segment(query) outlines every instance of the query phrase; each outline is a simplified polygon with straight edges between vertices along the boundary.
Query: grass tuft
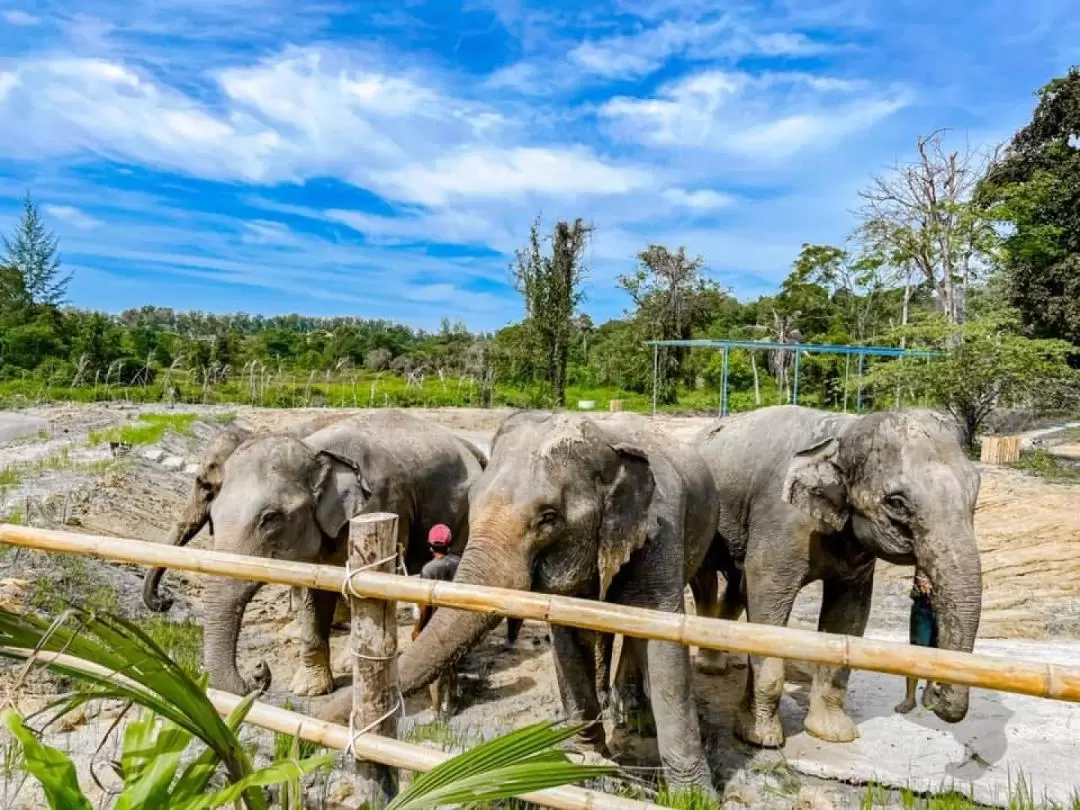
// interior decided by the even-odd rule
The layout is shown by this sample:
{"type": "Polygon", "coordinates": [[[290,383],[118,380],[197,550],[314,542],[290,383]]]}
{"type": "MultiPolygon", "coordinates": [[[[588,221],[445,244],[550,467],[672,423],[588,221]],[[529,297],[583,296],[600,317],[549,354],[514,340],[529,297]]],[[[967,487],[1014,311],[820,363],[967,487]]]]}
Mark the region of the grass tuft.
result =
{"type": "Polygon", "coordinates": [[[89,442],[93,447],[105,442],[117,442],[131,446],[156,444],[168,433],[190,435],[192,426],[197,418],[197,413],[171,414],[143,413],[134,423],[89,433],[89,442]]]}

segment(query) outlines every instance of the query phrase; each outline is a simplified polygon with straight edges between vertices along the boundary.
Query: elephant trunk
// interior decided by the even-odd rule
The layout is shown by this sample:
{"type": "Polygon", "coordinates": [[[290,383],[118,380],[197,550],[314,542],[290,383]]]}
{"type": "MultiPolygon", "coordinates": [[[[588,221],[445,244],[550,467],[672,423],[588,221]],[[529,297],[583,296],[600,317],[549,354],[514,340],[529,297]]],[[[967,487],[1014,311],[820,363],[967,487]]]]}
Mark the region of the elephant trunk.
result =
{"type": "Polygon", "coordinates": [[[215,577],[208,578],[204,590],[204,615],[206,624],[204,634],[204,666],[210,678],[210,686],[242,696],[257,689],[262,690],[269,686],[269,671],[265,662],[260,662],[256,670],[254,683],[250,684],[239,674],[236,661],[239,633],[245,609],[263,583],[215,577]]]}
{"type": "MultiPolygon", "coordinates": [[[[210,505],[209,500],[202,496],[197,485],[184,509],[183,514],[176,525],[169,544],[180,547],[184,546],[199,533],[209,520],[210,505]]],[[[167,612],[173,604],[173,598],[159,594],[159,587],[165,568],[153,568],[144,576],[143,601],[148,609],[155,612],[167,612]]]]}
{"type": "MultiPolygon", "coordinates": [[[[973,528],[965,527],[962,531],[938,539],[928,547],[934,551],[916,553],[917,563],[929,576],[933,593],[932,600],[938,623],[938,648],[964,652],[972,652],[980,621],[982,598],[982,576],[978,550],[973,528]]],[[[934,705],[934,713],[948,723],[961,722],[967,714],[969,702],[969,687],[950,684],[938,684],[934,705]]]]}
{"type": "MultiPolygon", "coordinates": [[[[432,682],[501,621],[500,616],[441,607],[436,609],[430,621],[413,644],[404,651],[398,660],[399,684],[403,694],[412,693],[432,682]]],[[[479,533],[473,531],[453,581],[460,583],[528,590],[531,584],[531,575],[527,556],[515,550],[520,542],[515,532],[484,527],[479,533]]]]}

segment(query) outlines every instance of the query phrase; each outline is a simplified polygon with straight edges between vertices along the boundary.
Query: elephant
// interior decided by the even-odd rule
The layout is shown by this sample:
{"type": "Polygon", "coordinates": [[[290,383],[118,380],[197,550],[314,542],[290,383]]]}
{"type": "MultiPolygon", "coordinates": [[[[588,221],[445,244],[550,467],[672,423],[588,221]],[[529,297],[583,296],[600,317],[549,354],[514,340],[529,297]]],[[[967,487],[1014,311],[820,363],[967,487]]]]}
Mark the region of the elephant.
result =
{"type": "MultiPolygon", "coordinates": [[[[470,539],[453,581],[586,598],[669,612],[684,611],[684,586],[700,566],[715,533],[716,515],[712,476],[696,451],[650,429],[644,417],[624,418],[609,427],[581,415],[519,412],[504,420],[493,439],[488,467],[470,489],[470,539]]],[[[641,670],[656,719],[658,744],[666,776],[673,787],[695,786],[715,796],[692,696],[689,649],[674,643],[625,638],[621,664],[641,670]]],[[[440,607],[415,641],[402,652],[397,663],[400,688],[405,695],[418,690],[436,678],[497,624],[498,616],[440,607]]],[[[596,674],[601,637],[575,628],[551,626],[556,678],[565,714],[575,720],[598,721],[601,711],[596,674]]],[[[336,723],[348,717],[351,694],[346,688],[333,696],[318,716],[336,723]]],[[[594,721],[583,733],[584,741],[606,755],[603,725],[594,721]]]]}
{"type": "MultiPolygon", "coordinates": [[[[343,564],[347,553],[348,520],[361,513],[390,512],[398,516],[398,544],[408,570],[418,570],[427,556],[426,535],[429,526],[442,522],[453,530],[453,551],[460,554],[469,539],[468,494],[470,484],[482,471],[477,450],[441,426],[400,411],[371,411],[338,421],[304,437],[277,435],[250,437],[235,448],[223,465],[220,487],[209,508],[216,550],[289,560],[343,564]]],[[[269,684],[269,672],[264,662],[258,665],[254,684],[242,678],[236,665],[237,642],[244,610],[262,583],[219,577],[203,590],[204,662],[212,686],[241,695],[269,684]]],[[[328,639],[339,594],[304,590],[300,614],[301,664],[290,689],[298,695],[321,695],[333,690],[328,639]]]]}
{"type": "MultiPolygon", "coordinates": [[[[745,606],[750,622],[785,626],[800,588],[816,580],[824,582],[819,631],[861,636],[869,619],[876,559],[900,565],[916,565],[928,573],[934,589],[942,649],[972,651],[981,615],[981,566],[973,521],[981,476],[958,442],[955,431],[938,417],[922,412],[881,412],[862,415],[832,414],[802,406],[771,406],[719,420],[696,437],[696,444],[713,474],[719,499],[718,533],[725,549],[714,564],[729,580],[723,605],[704,592],[698,612],[737,619],[745,606]]],[[[751,656],[746,688],[734,727],[741,740],[764,747],[780,747],[785,739],[777,711],[784,684],[783,659],[751,656]]],[[[849,668],[819,666],[813,678],[805,731],[823,740],[846,743],[859,737],[858,729],[844,710],[849,668]]],[[[968,712],[968,687],[940,684],[933,711],[946,722],[960,722],[968,712]]]]}
{"type": "MultiPolygon", "coordinates": [[[[210,506],[220,489],[222,481],[222,471],[226,461],[241,444],[257,434],[253,431],[234,423],[215,435],[204,453],[184,506],[169,541],[169,545],[186,546],[206,525],[212,537],[214,529],[210,516],[210,506]]],[[[158,594],[165,568],[153,568],[144,577],[143,601],[148,609],[155,612],[167,612],[173,604],[172,598],[158,594]]],[[[327,414],[297,423],[282,430],[278,434],[301,438],[323,427],[346,418],[347,414],[327,414]]]]}

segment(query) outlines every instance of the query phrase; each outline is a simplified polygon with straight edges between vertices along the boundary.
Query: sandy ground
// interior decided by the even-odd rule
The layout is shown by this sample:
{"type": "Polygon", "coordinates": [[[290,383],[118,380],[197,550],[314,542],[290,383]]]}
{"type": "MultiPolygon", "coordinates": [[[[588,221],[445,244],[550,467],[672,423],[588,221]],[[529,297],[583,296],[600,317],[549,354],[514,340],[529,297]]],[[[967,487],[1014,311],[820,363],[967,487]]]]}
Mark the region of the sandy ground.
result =
{"type": "MultiPolygon", "coordinates": [[[[903,680],[869,673],[853,674],[848,701],[863,735],[858,742],[840,746],[821,743],[800,733],[808,686],[792,664],[782,714],[791,739],[782,753],[751,750],[731,739],[731,713],[746,670],[737,665],[725,677],[695,676],[699,705],[714,767],[733,799],[755,807],[792,807],[802,784],[826,792],[838,806],[857,804],[863,791],[846,786],[877,780],[893,786],[939,790],[953,783],[988,803],[1004,801],[1010,776],[1022,768],[1040,792],[1065,799],[1080,780],[1075,768],[1080,713],[1077,708],[1047,701],[976,692],[968,721],[949,728],[921,710],[903,718],[890,711],[903,694],[903,680]]],[[[161,542],[166,539],[190,484],[192,465],[220,422],[198,420],[190,436],[167,435],[159,446],[135,449],[104,475],[87,470],[109,458],[109,448],[88,448],[87,433],[162,407],[64,405],[0,416],[0,467],[15,464],[34,472],[0,493],[0,515],[29,510],[31,523],[161,542]]],[[[1055,486],[1014,471],[985,467],[976,520],[982,554],[985,590],[980,650],[1040,660],[1080,664],[1080,594],[1080,487],[1055,486]]],[[[505,630],[495,630],[464,662],[464,706],[447,727],[434,722],[422,694],[408,700],[405,725],[415,737],[444,744],[489,734],[559,714],[546,626],[529,622],[514,649],[505,648],[505,630]]],[[[286,589],[267,586],[259,593],[246,615],[240,657],[242,670],[265,658],[274,673],[273,703],[290,699],[298,708],[318,706],[285,693],[299,652],[288,626],[286,589]]],[[[906,629],[910,570],[881,564],[868,635],[903,639],[906,629]]],[[[506,411],[449,409],[417,411],[485,447],[506,411]]],[[[18,599],[19,582],[56,574],[42,555],[25,555],[1,565],[0,599],[18,599]]],[[[326,411],[179,407],[175,409],[236,414],[240,424],[267,430],[326,411]]],[[[96,563],[89,571],[117,586],[123,611],[140,616],[141,571],[96,563]]],[[[178,572],[166,574],[165,588],[178,597],[171,617],[198,616],[199,578],[178,572]]],[[[62,735],[63,746],[88,758],[109,723],[93,722],[62,735]]],[[[643,780],[655,772],[655,749],[648,741],[636,740],[625,753],[643,780]]],[[[814,627],[819,589],[812,585],[799,597],[792,624],[814,627]]],[[[709,418],[654,417],[678,437],[692,437],[709,418]]],[[[409,610],[399,610],[401,645],[408,644],[409,610]]],[[[333,638],[335,654],[343,651],[345,636],[333,638]]],[[[206,548],[205,533],[193,543],[206,548]]]]}

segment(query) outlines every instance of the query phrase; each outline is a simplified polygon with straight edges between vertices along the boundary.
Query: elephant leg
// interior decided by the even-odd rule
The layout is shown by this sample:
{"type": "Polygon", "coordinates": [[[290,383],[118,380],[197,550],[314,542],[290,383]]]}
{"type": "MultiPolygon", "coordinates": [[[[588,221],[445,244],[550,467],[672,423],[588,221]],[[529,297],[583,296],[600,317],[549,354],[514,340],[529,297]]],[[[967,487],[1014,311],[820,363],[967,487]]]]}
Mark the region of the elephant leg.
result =
{"type": "MultiPolygon", "coordinates": [[[[738,619],[743,609],[743,603],[741,597],[741,572],[735,569],[729,574],[723,598],[719,598],[719,579],[716,571],[703,569],[691,580],[690,586],[694,597],[697,616],[708,618],[717,618],[734,621],[738,619]]],[[[695,661],[697,668],[704,673],[714,675],[723,675],[728,669],[728,654],[723,650],[698,649],[695,661]]]]}
{"type": "Polygon", "coordinates": [[[514,646],[518,637],[524,620],[519,618],[507,617],[506,621],[507,637],[507,646],[514,646]]]}
{"type": "MultiPolygon", "coordinates": [[[[844,710],[845,698],[850,669],[845,667],[820,666],[815,669],[811,690],[810,709],[805,722],[805,730],[815,737],[832,742],[851,742],[859,737],[858,728],[844,710]]],[[[819,632],[862,636],[868,621],[871,604],[873,581],[873,564],[857,581],[826,580],[823,584],[823,599],[819,622],[819,632]]]]}
{"type": "Polygon", "coordinates": [[[603,725],[600,721],[600,708],[596,688],[595,641],[580,630],[552,625],[551,631],[556,677],[565,715],[569,720],[577,722],[583,721],[591,724],[581,734],[582,740],[604,756],[609,756],[605,741],[603,725]]]}
{"type": "Polygon", "coordinates": [[[619,731],[632,731],[642,736],[656,736],[656,727],[648,689],[646,660],[644,656],[644,647],[642,643],[635,643],[635,639],[624,637],[620,659],[614,675],[612,694],[614,706],[614,728],[619,731]]]}
{"type": "MultiPolygon", "coordinates": [[[[747,743],[768,748],[778,748],[784,744],[784,734],[778,713],[779,702],[783,692],[785,680],[785,668],[783,658],[750,656],[745,693],[736,715],[734,731],[737,737],[747,743]]],[[[794,578],[780,566],[778,575],[762,575],[759,582],[749,577],[746,585],[748,617],[749,622],[780,626],[786,625],[801,583],[801,577],[794,578]]]]}
{"type": "Polygon", "coordinates": [[[650,640],[632,639],[630,643],[633,661],[644,662],[643,674],[655,717],[658,748],[668,786],[677,790],[695,788],[716,799],[710,771],[705,757],[697,711],[693,698],[692,683],[692,671],[689,649],[680,644],[650,640]]]}
{"type": "Polygon", "coordinates": [[[351,612],[348,600],[338,595],[335,605],[335,610],[333,618],[333,626],[348,628],[351,622],[351,612]]]}
{"type": "Polygon", "coordinates": [[[303,588],[301,596],[301,605],[298,617],[300,628],[301,664],[292,681],[290,690],[298,696],[316,696],[330,693],[333,689],[333,678],[330,666],[329,635],[339,594],[303,588]]]}

